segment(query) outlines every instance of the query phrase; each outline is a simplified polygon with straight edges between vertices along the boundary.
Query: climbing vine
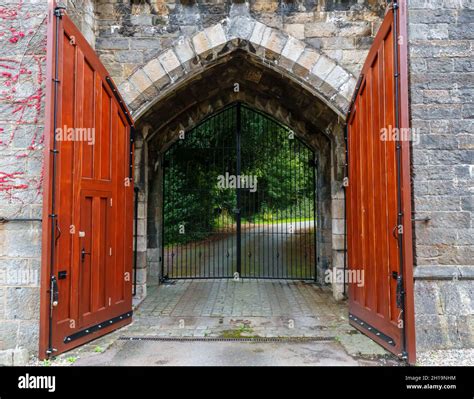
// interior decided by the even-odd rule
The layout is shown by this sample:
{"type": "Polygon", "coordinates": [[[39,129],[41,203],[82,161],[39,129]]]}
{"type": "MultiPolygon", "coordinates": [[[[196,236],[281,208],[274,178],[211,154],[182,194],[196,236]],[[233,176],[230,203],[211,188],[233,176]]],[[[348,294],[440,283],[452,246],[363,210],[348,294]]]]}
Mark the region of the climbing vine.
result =
{"type": "MultiPolygon", "coordinates": [[[[0,45],[3,54],[0,58],[0,202],[15,204],[15,213],[21,212],[21,205],[33,204],[41,193],[43,162],[42,150],[43,138],[43,120],[45,87],[46,39],[46,20],[47,13],[44,5],[40,3],[35,6],[22,0],[14,2],[5,2],[0,7],[0,45]]],[[[0,217],[10,217],[13,215],[5,215],[1,212],[0,217]]]]}

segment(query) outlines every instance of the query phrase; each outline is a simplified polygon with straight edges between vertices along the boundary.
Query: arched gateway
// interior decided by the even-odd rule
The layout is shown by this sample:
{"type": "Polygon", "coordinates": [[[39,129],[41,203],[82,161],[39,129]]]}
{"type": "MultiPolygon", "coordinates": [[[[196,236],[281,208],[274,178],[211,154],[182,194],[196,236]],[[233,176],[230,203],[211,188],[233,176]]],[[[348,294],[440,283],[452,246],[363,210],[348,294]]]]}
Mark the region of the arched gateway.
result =
{"type": "MultiPolygon", "coordinates": [[[[377,146],[367,148],[368,155],[348,176],[344,124],[348,110],[362,109],[378,95],[390,96],[394,80],[384,89],[370,68],[377,62],[391,72],[393,57],[392,15],[387,18],[376,46],[386,46],[386,52],[366,63],[362,75],[371,77],[362,83],[372,91],[368,100],[359,93],[363,105],[352,101],[357,79],[334,60],[290,35],[243,15],[233,16],[171,46],[136,69],[116,87],[103,66],[69,19],[59,13],[55,20],[60,39],[50,43],[57,51],[59,79],[67,68],[76,68],[74,87],[54,87],[50,105],[53,125],[68,118],[70,124],[82,124],[88,117],[99,132],[99,142],[92,148],[51,141],[48,148],[47,191],[44,213],[59,219],[45,219],[44,238],[51,245],[43,251],[43,262],[52,268],[43,270],[41,355],[76,346],[96,335],[127,323],[131,317],[131,289],[140,297],[146,296],[147,282],[177,278],[212,278],[216,277],[301,278],[331,285],[334,297],[341,300],[347,281],[326,279],[346,269],[345,241],[344,177],[357,176],[363,188],[373,165],[382,160],[371,155],[377,146]],[[69,151],[80,166],[78,174],[61,170],[58,178],[56,154],[69,151]],[[231,186],[229,176],[239,180],[247,170],[249,182],[259,181],[263,191],[253,196],[252,187],[231,186]],[[53,257],[76,256],[67,270],[58,270],[53,257]],[[78,235],[58,235],[76,222],[80,230],[78,235]],[[132,267],[131,228],[135,213],[134,271],[132,267]],[[87,303],[76,306],[81,294],[91,299],[87,303]],[[58,292],[68,296],[68,302],[58,301],[58,292]],[[72,213],[68,207],[70,198],[77,202],[72,213]],[[63,189],[55,203],[56,184],[63,189]],[[93,231],[101,233],[100,239],[90,240],[93,231]],[[68,275],[76,276],[79,269],[80,279],[69,282],[68,275]],[[74,36],[74,49],[69,46],[74,36]]],[[[388,349],[404,356],[403,327],[397,327],[398,318],[392,310],[404,306],[392,297],[391,308],[375,316],[367,332],[359,317],[371,318],[375,311],[372,301],[385,301],[385,293],[372,293],[363,288],[352,297],[353,303],[369,310],[362,316],[351,314],[351,323],[388,349]]],[[[365,242],[376,221],[365,216],[366,198],[356,188],[350,193],[358,199],[358,207],[350,206],[352,219],[360,218],[361,234],[352,223],[349,237],[365,242]]],[[[351,140],[376,132],[379,127],[360,116],[351,126],[351,140]]],[[[398,279],[384,269],[388,295],[400,288],[398,279]]],[[[360,257],[371,265],[376,254],[368,248],[360,257]]],[[[387,120],[377,119],[382,127],[395,113],[382,111],[387,120]]],[[[391,185],[387,196],[396,195],[396,185],[391,185]]],[[[363,154],[365,142],[359,141],[358,154],[363,154]]],[[[59,167],[72,160],[61,157],[59,167]]],[[[396,149],[383,143],[384,152],[396,149]]],[[[375,280],[374,267],[368,271],[375,280]]],[[[380,186],[386,177],[379,177],[380,186]]]]}

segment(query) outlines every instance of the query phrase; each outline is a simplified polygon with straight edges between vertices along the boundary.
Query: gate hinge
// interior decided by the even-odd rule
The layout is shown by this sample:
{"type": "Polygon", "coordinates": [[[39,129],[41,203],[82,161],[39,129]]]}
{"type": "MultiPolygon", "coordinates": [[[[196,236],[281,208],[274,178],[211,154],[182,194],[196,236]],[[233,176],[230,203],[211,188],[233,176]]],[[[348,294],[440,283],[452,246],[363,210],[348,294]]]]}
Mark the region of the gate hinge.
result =
{"type": "Polygon", "coordinates": [[[57,350],[56,348],[48,348],[45,352],[48,357],[53,353],[58,351],[57,350]]]}
{"type": "Polygon", "coordinates": [[[67,10],[66,9],[66,7],[62,6],[58,6],[54,8],[54,15],[59,18],[61,18],[63,15],[63,11],[67,10]]]}

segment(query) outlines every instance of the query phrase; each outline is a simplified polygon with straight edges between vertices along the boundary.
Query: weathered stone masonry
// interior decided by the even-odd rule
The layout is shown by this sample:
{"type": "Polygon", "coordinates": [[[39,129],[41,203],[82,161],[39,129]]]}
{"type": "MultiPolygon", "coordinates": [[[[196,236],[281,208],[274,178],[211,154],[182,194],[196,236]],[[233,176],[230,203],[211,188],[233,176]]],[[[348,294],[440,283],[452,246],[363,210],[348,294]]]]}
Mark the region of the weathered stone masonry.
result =
{"type": "MultiPolygon", "coordinates": [[[[356,80],[384,13],[385,0],[254,0],[250,1],[128,0],[67,0],[68,12],[100,56],[134,112],[141,135],[136,147],[137,182],[141,189],[139,207],[139,295],[145,295],[148,269],[148,281],[157,277],[156,248],[149,248],[150,199],[159,201],[159,193],[152,193],[153,151],[171,139],[177,127],[191,126],[205,115],[233,100],[244,100],[294,127],[324,155],[327,168],[321,189],[326,191],[321,205],[329,217],[321,240],[330,246],[321,255],[333,266],[342,268],[343,206],[340,185],[343,161],[342,123],[356,80]],[[243,78],[245,90],[237,97],[226,90],[236,77],[243,78]],[[183,105],[182,98],[187,99],[185,111],[174,118],[172,109],[183,105]],[[316,139],[310,132],[328,133],[327,139],[316,139]],[[206,81],[217,81],[215,90],[205,89],[206,81]],[[251,37],[262,28],[259,37],[251,37]]],[[[416,328],[418,349],[473,346],[473,309],[473,169],[473,110],[474,74],[473,65],[474,5],[471,0],[409,0],[409,26],[411,121],[421,140],[412,147],[414,224],[416,328]]],[[[41,219],[41,183],[44,92],[46,0],[5,0],[0,7],[0,43],[3,50],[0,59],[0,219],[41,219]]],[[[25,362],[27,353],[37,352],[41,236],[40,222],[11,220],[0,223],[0,363],[25,362]]]]}
{"type": "MultiPolygon", "coordinates": [[[[338,110],[340,120],[329,128],[328,123],[322,130],[330,129],[336,138],[334,158],[327,163],[329,176],[326,181],[338,180],[326,194],[327,184],[321,184],[322,198],[320,202],[320,214],[329,216],[322,218],[319,257],[322,270],[328,267],[343,267],[343,199],[341,187],[343,160],[343,132],[340,123],[347,109],[355,83],[355,77],[362,65],[384,10],[377,1],[364,4],[332,2],[252,2],[248,4],[241,2],[133,2],[127,6],[113,0],[98,5],[97,12],[100,18],[97,30],[96,49],[125,96],[136,117],[140,119],[139,126],[146,125],[146,132],[152,124],[156,130],[159,117],[169,118],[177,112],[168,107],[168,115],[153,109],[154,121],[147,117],[141,118],[154,103],[163,99],[166,92],[176,90],[182,79],[204,79],[199,73],[209,67],[215,59],[240,47],[291,80],[291,74],[307,82],[307,88],[319,87],[319,93],[329,107],[338,110]],[[341,96],[333,98],[337,91],[328,90],[331,84],[341,91],[341,96]],[[320,84],[325,79],[328,84],[320,84]]],[[[141,181],[137,181],[140,190],[139,253],[140,267],[148,266],[148,281],[157,281],[159,250],[146,236],[159,238],[159,193],[147,195],[150,176],[157,174],[147,168],[137,167],[141,181]]],[[[205,91],[230,91],[229,74],[226,70],[224,75],[208,77],[215,84],[201,90],[201,98],[192,101],[203,101],[205,91]]],[[[147,140],[137,142],[137,160],[147,159],[149,165],[157,163],[148,150],[147,140]]],[[[144,293],[146,286],[145,273],[140,272],[139,291],[144,293]]],[[[314,100],[307,105],[299,104],[315,116],[319,112],[311,107],[314,100]]],[[[216,110],[223,105],[222,100],[220,104],[200,104],[216,110]]],[[[265,87],[264,80],[247,82],[256,86],[265,87]]],[[[341,298],[342,286],[335,290],[335,297],[341,298]]],[[[275,114],[267,96],[269,114],[275,114]]],[[[240,80],[243,75],[236,73],[235,81],[240,80]]],[[[159,147],[154,146],[151,151],[156,154],[159,147]]],[[[275,86],[282,86],[281,82],[274,80],[275,86]]],[[[321,155],[322,166],[327,155],[321,155]]],[[[188,120],[190,115],[182,115],[182,119],[188,120]]],[[[255,105],[255,98],[247,101],[255,105]]],[[[174,108],[183,108],[182,102],[174,108]]],[[[190,98],[188,93],[181,98],[190,98]]],[[[284,118],[283,123],[290,122],[284,118]]]]}
{"type": "Polygon", "coordinates": [[[411,122],[419,134],[420,142],[413,145],[412,158],[414,210],[416,219],[431,218],[426,222],[416,220],[415,225],[415,312],[418,349],[422,350],[434,347],[459,347],[472,346],[474,341],[474,250],[473,216],[474,138],[474,3],[468,0],[456,1],[437,1],[409,0],[409,27],[411,122]]]}
{"type": "Polygon", "coordinates": [[[38,340],[39,286],[41,243],[41,213],[42,155],[46,42],[46,26],[47,4],[42,1],[16,1],[9,0],[1,2],[0,11],[0,139],[0,364],[22,364],[27,358],[26,348],[32,350],[36,349],[38,340]]]}

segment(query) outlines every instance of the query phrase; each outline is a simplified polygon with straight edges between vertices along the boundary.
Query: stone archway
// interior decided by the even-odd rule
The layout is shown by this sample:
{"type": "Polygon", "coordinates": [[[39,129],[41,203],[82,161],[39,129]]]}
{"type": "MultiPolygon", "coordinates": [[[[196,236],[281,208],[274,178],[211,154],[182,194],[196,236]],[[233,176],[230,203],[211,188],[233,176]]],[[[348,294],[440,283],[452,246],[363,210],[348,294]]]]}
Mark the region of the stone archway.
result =
{"type": "MultiPolygon", "coordinates": [[[[146,295],[146,279],[157,282],[159,277],[160,227],[161,178],[159,164],[160,155],[176,138],[179,132],[190,129],[206,117],[235,101],[241,101],[271,116],[292,129],[319,154],[321,172],[318,181],[318,207],[321,220],[318,236],[318,262],[321,277],[326,269],[342,268],[344,255],[344,212],[342,182],[344,171],[344,140],[342,123],[356,83],[355,78],[334,61],[298,40],[247,17],[238,16],[208,28],[189,39],[184,39],[134,71],[119,87],[137,122],[136,163],[136,183],[139,188],[138,267],[138,294],[146,295]]],[[[342,298],[343,287],[341,283],[332,287],[335,298],[342,298]]]]}
{"type": "Polygon", "coordinates": [[[286,78],[294,81],[320,99],[331,109],[342,117],[346,115],[356,83],[356,78],[336,62],[312,47],[280,30],[269,27],[247,16],[237,16],[209,27],[189,38],[182,38],[173,46],[138,68],[118,86],[132,112],[137,119],[156,102],[203,71],[215,65],[226,61],[229,55],[238,50],[245,52],[259,62],[274,70],[286,78]]]}

